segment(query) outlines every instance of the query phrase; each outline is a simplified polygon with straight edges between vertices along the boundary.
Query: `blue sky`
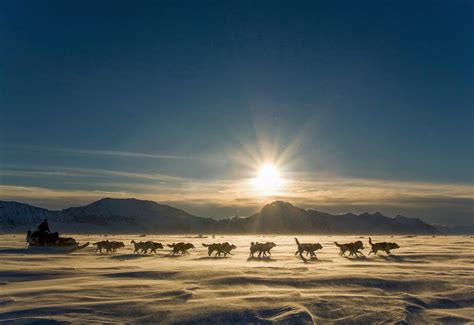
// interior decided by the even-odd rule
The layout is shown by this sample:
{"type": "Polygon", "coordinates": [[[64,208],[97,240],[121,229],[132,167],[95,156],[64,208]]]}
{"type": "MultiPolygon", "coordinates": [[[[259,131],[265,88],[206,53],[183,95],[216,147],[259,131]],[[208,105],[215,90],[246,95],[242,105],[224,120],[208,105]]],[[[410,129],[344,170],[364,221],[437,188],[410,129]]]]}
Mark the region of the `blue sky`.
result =
{"type": "Polygon", "coordinates": [[[134,3],[118,1],[5,1],[0,4],[0,198],[18,200],[53,208],[83,203],[102,196],[133,196],[167,202],[198,214],[219,217],[250,213],[273,199],[286,199],[299,205],[334,212],[377,210],[392,215],[402,213],[440,223],[472,223],[474,162],[473,107],[473,5],[471,1],[369,1],[363,3],[316,1],[142,1],[134,3]],[[288,185],[277,195],[260,197],[245,185],[264,161],[277,164],[288,185]]]}

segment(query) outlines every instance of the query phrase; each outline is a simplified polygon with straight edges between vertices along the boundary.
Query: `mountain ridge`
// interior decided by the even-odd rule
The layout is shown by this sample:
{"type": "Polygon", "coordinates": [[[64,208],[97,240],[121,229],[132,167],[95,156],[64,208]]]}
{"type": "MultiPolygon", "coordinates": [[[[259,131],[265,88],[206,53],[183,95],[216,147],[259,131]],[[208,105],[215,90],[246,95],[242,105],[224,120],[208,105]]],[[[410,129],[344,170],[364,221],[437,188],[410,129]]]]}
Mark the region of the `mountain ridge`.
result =
{"type": "Polygon", "coordinates": [[[103,198],[84,206],[72,207],[58,211],[46,209],[19,202],[9,201],[0,201],[0,231],[6,232],[25,231],[29,228],[35,228],[43,218],[49,219],[53,229],[64,232],[125,233],[227,233],[241,234],[250,233],[335,234],[437,234],[442,233],[439,229],[417,218],[410,218],[398,215],[394,217],[388,217],[379,212],[358,214],[348,213],[336,215],[312,209],[303,209],[284,201],[275,201],[266,205],[259,211],[251,216],[218,220],[193,215],[183,210],[153,201],[141,200],[133,198],[122,199],[112,198],[103,198]]]}

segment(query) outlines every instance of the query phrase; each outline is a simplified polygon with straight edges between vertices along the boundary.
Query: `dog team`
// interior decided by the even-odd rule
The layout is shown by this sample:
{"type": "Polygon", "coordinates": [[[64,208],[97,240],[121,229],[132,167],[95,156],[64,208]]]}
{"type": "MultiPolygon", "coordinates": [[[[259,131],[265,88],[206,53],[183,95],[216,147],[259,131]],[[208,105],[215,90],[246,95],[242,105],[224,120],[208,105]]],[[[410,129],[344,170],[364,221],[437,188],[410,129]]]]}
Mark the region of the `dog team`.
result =
{"type": "MultiPolygon", "coordinates": [[[[294,255],[299,255],[302,259],[306,261],[304,254],[310,258],[317,258],[316,252],[324,247],[319,243],[301,243],[295,238],[297,249],[294,255]]],[[[258,253],[257,258],[266,258],[271,256],[271,249],[277,245],[273,242],[267,242],[263,243],[255,242],[251,242],[249,258],[255,258],[255,253],[258,253]]],[[[359,241],[340,244],[337,242],[333,242],[340,250],[339,255],[344,257],[347,251],[350,256],[360,257],[365,255],[360,251],[364,249],[363,242],[359,241]]],[[[215,256],[222,256],[232,255],[231,251],[237,247],[227,242],[219,243],[208,244],[202,243],[202,246],[208,248],[208,256],[210,256],[215,252],[215,256]]],[[[150,241],[142,242],[144,241],[137,242],[133,239],[130,243],[134,245],[134,253],[139,254],[157,253],[157,249],[163,249],[164,247],[161,243],[150,241]]],[[[106,253],[115,253],[118,249],[126,247],[124,242],[112,241],[107,240],[94,243],[97,252],[102,253],[104,249],[106,253]]],[[[390,254],[391,250],[400,248],[398,244],[393,242],[383,242],[373,243],[369,236],[369,243],[371,247],[369,254],[377,254],[378,250],[390,254]]],[[[180,242],[166,245],[171,248],[169,256],[185,255],[189,254],[188,250],[197,248],[191,243],[180,242]]]]}

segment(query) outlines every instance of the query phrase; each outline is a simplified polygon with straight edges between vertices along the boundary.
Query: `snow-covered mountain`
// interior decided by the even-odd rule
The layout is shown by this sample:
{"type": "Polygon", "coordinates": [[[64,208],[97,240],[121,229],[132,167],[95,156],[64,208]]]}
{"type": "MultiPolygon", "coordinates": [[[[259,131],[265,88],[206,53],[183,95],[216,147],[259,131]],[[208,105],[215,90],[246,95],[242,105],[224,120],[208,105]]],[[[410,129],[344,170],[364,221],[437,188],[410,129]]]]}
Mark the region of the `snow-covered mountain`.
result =
{"type": "Polygon", "coordinates": [[[32,206],[24,203],[0,201],[0,231],[7,232],[22,232],[28,229],[35,229],[44,218],[48,219],[52,229],[64,232],[96,232],[121,233],[154,232],[170,233],[175,232],[192,233],[205,231],[210,229],[212,224],[217,224],[215,220],[208,218],[203,218],[191,215],[182,210],[165,205],[161,205],[155,202],[133,199],[122,199],[104,198],[83,207],[72,207],[58,212],[32,206]]]}
{"type": "Polygon", "coordinates": [[[330,234],[334,233],[349,234],[434,234],[441,233],[437,228],[424,222],[417,218],[410,218],[399,216],[392,218],[385,216],[378,212],[373,214],[367,213],[358,215],[350,213],[339,215],[335,215],[311,209],[307,210],[296,207],[287,202],[277,201],[264,206],[258,213],[246,218],[235,218],[217,221],[211,218],[205,218],[192,215],[182,210],[166,205],[162,205],[155,202],[135,199],[121,199],[105,198],[82,207],[73,207],[59,211],[53,211],[29,205],[24,203],[0,201],[0,232],[22,232],[28,229],[35,229],[44,218],[48,219],[54,231],[69,232],[130,233],[252,233],[311,233],[330,234]]]}
{"type": "Polygon", "coordinates": [[[0,201],[0,229],[3,230],[14,229],[18,227],[28,228],[34,225],[38,225],[43,219],[49,219],[52,221],[57,218],[58,212],[36,207],[26,204],[16,202],[0,201]]]}
{"type": "Polygon", "coordinates": [[[472,225],[467,225],[461,226],[457,225],[453,226],[441,225],[435,225],[436,228],[440,230],[443,234],[458,235],[470,235],[474,234],[474,226],[472,225]]]}
{"type": "Polygon", "coordinates": [[[43,219],[48,219],[51,230],[60,230],[63,232],[84,232],[107,231],[108,228],[111,231],[121,231],[127,222],[133,222],[133,220],[121,220],[124,218],[109,218],[105,221],[91,216],[76,216],[70,213],[64,211],[53,211],[46,209],[37,207],[22,203],[16,202],[0,201],[0,232],[25,232],[29,229],[34,230],[43,219]]]}

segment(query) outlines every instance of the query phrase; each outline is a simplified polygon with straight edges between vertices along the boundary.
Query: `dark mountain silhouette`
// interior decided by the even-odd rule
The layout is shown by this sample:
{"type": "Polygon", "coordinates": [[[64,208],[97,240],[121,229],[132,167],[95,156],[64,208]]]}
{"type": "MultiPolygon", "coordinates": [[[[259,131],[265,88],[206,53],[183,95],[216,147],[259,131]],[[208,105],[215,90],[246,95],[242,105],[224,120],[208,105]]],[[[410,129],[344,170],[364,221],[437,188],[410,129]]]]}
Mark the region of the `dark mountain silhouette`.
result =
{"type": "Polygon", "coordinates": [[[128,221],[132,225],[141,226],[145,230],[165,232],[194,232],[205,231],[217,222],[213,219],[194,216],[182,210],[166,205],[162,205],[152,201],[140,200],[131,198],[129,199],[122,199],[104,198],[83,207],[71,208],[62,211],[68,215],[88,217],[92,216],[98,220],[108,221],[112,218],[123,218],[128,221]]]}
{"type": "Polygon", "coordinates": [[[367,213],[358,215],[350,213],[339,215],[335,215],[310,209],[306,210],[296,207],[287,202],[280,201],[276,201],[263,207],[261,211],[247,218],[243,218],[220,222],[225,224],[224,229],[227,232],[262,233],[310,233],[331,234],[335,233],[344,234],[383,234],[434,234],[439,233],[439,230],[417,218],[410,218],[399,216],[392,218],[385,216],[378,212],[373,214],[367,213]]]}
{"type": "Polygon", "coordinates": [[[253,233],[258,232],[265,233],[298,232],[302,232],[310,226],[309,220],[305,210],[297,208],[286,202],[277,201],[271,204],[265,205],[261,210],[261,211],[247,218],[235,218],[228,220],[221,220],[220,227],[227,232],[248,232],[253,233]],[[285,231],[285,229],[289,229],[289,231],[285,231]]]}
{"type": "Polygon", "coordinates": [[[82,207],[74,207],[58,211],[53,211],[36,207],[24,203],[0,201],[0,230],[6,232],[22,232],[30,228],[35,228],[43,218],[48,218],[54,229],[65,232],[83,232],[134,233],[138,232],[159,233],[270,233],[281,234],[285,233],[352,234],[434,234],[441,233],[437,228],[424,222],[417,218],[410,218],[399,216],[392,218],[383,215],[377,212],[373,214],[367,213],[358,215],[350,213],[339,215],[335,215],[310,209],[306,210],[294,206],[288,202],[278,201],[266,205],[257,213],[249,217],[240,218],[236,217],[217,221],[211,218],[205,218],[192,215],[182,210],[166,205],[162,205],[155,202],[135,199],[121,199],[105,198],[82,207]]]}

